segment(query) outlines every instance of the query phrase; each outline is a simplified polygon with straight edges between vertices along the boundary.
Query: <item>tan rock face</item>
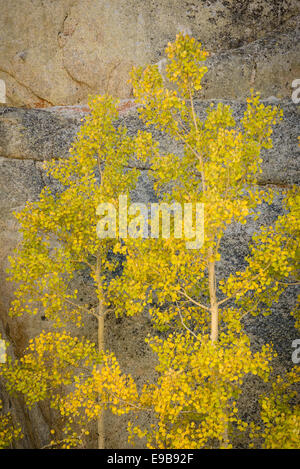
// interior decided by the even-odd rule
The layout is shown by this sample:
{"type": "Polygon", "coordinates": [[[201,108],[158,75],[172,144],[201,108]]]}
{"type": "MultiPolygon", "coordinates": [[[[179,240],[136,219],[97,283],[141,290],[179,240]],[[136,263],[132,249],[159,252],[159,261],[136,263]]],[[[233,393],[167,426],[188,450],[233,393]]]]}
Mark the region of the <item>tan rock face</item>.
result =
{"type": "Polygon", "coordinates": [[[208,72],[205,76],[203,82],[203,95],[207,98],[245,99],[250,93],[251,88],[261,92],[262,96],[267,97],[274,96],[278,98],[287,97],[291,98],[292,90],[292,83],[293,79],[300,76],[300,36],[299,31],[295,30],[285,33],[279,33],[271,35],[266,38],[255,41],[248,45],[228,51],[215,54],[207,61],[208,72]]]}
{"type": "MultiPolygon", "coordinates": [[[[280,1],[276,0],[213,0],[207,1],[149,0],[0,0],[0,78],[5,80],[7,88],[7,103],[19,106],[26,105],[32,107],[86,103],[88,94],[109,92],[121,98],[130,97],[131,89],[127,82],[129,69],[134,65],[158,62],[162,58],[164,49],[168,41],[172,41],[180,30],[185,30],[201,40],[205,47],[216,52],[237,48],[264,37],[277,28],[284,32],[290,27],[292,19],[300,10],[299,2],[295,0],[280,1]]],[[[285,96],[287,92],[282,83],[287,79],[283,76],[277,91],[285,96]]],[[[276,58],[277,70],[285,67],[284,57],[276,58]]],[[[219,97],[233,97],[230,89],[227,95],[219,97]]],[[[270,68],[274,65],[271,59],[270,68]]]]}

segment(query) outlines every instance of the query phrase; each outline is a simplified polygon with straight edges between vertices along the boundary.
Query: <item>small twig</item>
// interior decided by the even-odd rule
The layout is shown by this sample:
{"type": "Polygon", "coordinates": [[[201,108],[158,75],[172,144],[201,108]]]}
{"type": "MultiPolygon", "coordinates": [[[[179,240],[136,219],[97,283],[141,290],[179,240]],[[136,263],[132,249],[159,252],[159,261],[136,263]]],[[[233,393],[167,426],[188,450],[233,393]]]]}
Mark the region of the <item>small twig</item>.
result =
{"type": "Polygon", "coordinates": [[[200,307],[208,311],[210,311],[210,308],[198,302],[189,296],[185,291],[181,290],[178,292],[180,293],[190,300],[191,302],[200,307]]]}
{"type": "MultiPolygon", "coordinates": [[[[185,324],[181,313],[180,308],[177,303],[179,317],[180,315],[181,322],[185,329],[190,333],[198,340],[199,340],[198,336],[185,324]]],[[[201,340],[200,341],[201,343],[201,340]]]]}

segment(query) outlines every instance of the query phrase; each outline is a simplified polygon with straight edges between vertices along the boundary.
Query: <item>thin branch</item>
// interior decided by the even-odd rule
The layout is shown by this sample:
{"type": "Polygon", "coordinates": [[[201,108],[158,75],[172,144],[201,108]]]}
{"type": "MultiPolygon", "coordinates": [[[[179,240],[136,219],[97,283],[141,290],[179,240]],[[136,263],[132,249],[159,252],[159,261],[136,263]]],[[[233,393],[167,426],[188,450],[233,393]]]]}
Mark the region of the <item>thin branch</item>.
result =
{"type": "Polygon", "coordinates": [[[179,305],[177,303],[178,308],[178,312],[181,320],[181,322],[185,329],[190,333],[198,340],[199,340],[198,336],[184,323],[183,317],[181,313],[179,305]]]}
{"type": "Polygon", "coordinates": [[[205,310],[210,311],[210,308],[198,302],[189,296],[184,290],[181,290],[178,292],[190,300],[191,302],[205,310]]]}
{"type": "MultiPolygon", "coordinates": [[[[229,297],[225,298],[222,300],[218,302],[218,306],[219,306],[224,303],[235,297],[237,294],[243,290],[243,288],[240,288],[240,289],[236,291],[231,295],[229,297]]],[[[260,272],[255,276],[254,277],[249,279],[249,281],[253,282],[254,281],[258,278],[260,277],[261,273],[268,269],[270,267],[271,263],[270,261],[267,266],[260,272]]]]}

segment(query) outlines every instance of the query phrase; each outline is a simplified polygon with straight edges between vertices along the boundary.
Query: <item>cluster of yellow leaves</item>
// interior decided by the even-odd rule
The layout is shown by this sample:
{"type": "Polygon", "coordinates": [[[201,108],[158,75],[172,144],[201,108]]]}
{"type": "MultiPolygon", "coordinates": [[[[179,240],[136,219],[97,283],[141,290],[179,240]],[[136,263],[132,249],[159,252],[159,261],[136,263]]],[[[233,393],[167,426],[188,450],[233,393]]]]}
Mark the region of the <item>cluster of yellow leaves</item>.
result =
{"type": "Polygon", "coordinates": [[[14,424],[12,417],[10,413],[5,413],[7,414],[2,413],[2,403],[0,400],[0,449],[9,448],[14,441],[22,438],[23,436],[19,425],[14,424]]]}
{"type": "Polygon", "coordinates": [[[50,397],[53,401],[56,396],[60,394],[62,387],[66,387],[72,384],[75,379],[79,379],[86,375],[84,370],[88,370],[96,363],[101,363],[102,359],[99,355],[95,345],[87,339],[81,340],[76,337],[72,337],[68,332],[43,332],[38,336],[31,340],[29,345],[22,357],[18,360],[14,360],[8,359],[7,363],[2,365],[0,372],[4,378],[8,389],[11,393],[23,393],[27,406],[32,407],[35,403],[50,397]]]}
{"type": "MultiPolygon", "coordinates": [[[[71,149],[69,158],[51,162],[46,164],[49,175],[60,183],[59,188],[54,193],[47,187],[42,191],[37,202],[27,203],[25,209],[16,214],[24,240],[10,259],[9,280],[18,284],[14,302],[12,303],[11,314],[36,313],[42,308],[46,317],[55,321],[56,325],[63,326],[71,320],[80,328],[85,313],[89,313],[87,305],[81,305],[78,300],[77,291],[69,288],[76,271],[85,269],[94,277],[97,255],[101,260],[103,270],[109,271],[115,268],[115,260],[110,260],[108,254],[116,241],[111,239],[101,240],[97,237],[96,228],[98,220],[96,209],[101,202],[111,202],[117,207],[119,195],[129,195],[137,180],[139,172],[128,167],[130,159],[134,159],[137,153],[142,151],[143,131],[135,137],[128,136],[126,128],[115,124],[118,116],[117,107],[118,101],[105,95],[100,97],[90,98],[91,115],[87,117],[71,149]]],[[[148,138],[146,148],[152,145],[148,138]]],[[[102,301],[101,292],[95,290],[102,301]]],[[[105,279],[103,278],[103,289],[105,289],[105,279]]]]}
{"type": "Polygon", "coordinates": [[[104,354],[101,367],[93,367],[89,376],[81,382],[80,378],[75,378],[75,389],[63,398],[57,396],[57,404],[62,415],[68,416],[71,422],[75,419],[84,425],[88,422],[95,419],[99,416],[103,409],[109,408],[117,415],[121,415],[130,411],[138,399],[137,388],[131,375],[122,374],[121,370],[116,358],[113,354],[104,354]]]}
{"type": "Polygon", "coordinates": [[[166,339],[155,337],[150,340],[151,347],[158,357],[158,364],[156,368],[159,376],[156,384],[145,385],[140,397],[140,404],[146,409],[152,409],[156,417],[155,422],[148,431],[144,432],[137,426],[130,425],[131,436],[147,436],[148,448],[197,448],[230,447],[229,434],[235,430],[242,432],[247,429],[247,423],[243,422],[238,415],[237,400],[241,392],[241,387],[245,375],[249,373],[260,376],[264,380],[268,379],[272,355],[270,347],[266,346],[259,352],[251,353],[249,338],[243,333],[222,334],[216,347],[212,344],[208,335],[199,334],[197,338],[189,333],[169,334],[166,339]]]}
{"type": "MultiPolygon", "coordinates": [[[[299,251],[300,229],[300,190],[296,186],[287,192],[284,201],[285,213],[277,218],[274,226],[262,226],[259,232],[254,234],[250,248],[250,254],[246,259],[248,264],[245,270],[231,275],[225,281],[221,282],[221,289],[226,296],[238,300],[241,311],[247,312],[251,311],[253,315],[261,313],[268,314],[273,304],[278,301],[282,293],[287,289],[300,284],[299,273],[299,251]]],[[[297,306],[294,311],[296,322],[295,326],[299,328],[299,314],[297,306]]]]}
{"type": "Polygon", "coordinates": [[[175,83],[177,86],[179,91],[182,96],[190,97],[192,93],[201,89],[201,83],[203,75],[207,72],[207,67],[201,67],[200,63],[208,57],[209,53],[201,48],[201,43],[180,32],[173,43],[168,43],[166,50],[167,59],[169,59],[166,68],[166,74],[171,83],[175,83]]]}
{"type": "MultiPolygon", "coordinates": [[[[264,439],[263,447],[267,449],[299,449],[300,433],[300,413],[299,398],[297,390],[300,380],[299,371],[299,367],[295,367],[283,376],[278,376],[276,380],[272,383],[272,391],[268,395],[261,398],[261,406],[262,410],[261,415],[263,427],[263,431],[262,435],[264,439]]],[[[260,432],[254,429],[253,434],[253,438],[260,436],[260,432]]]]}

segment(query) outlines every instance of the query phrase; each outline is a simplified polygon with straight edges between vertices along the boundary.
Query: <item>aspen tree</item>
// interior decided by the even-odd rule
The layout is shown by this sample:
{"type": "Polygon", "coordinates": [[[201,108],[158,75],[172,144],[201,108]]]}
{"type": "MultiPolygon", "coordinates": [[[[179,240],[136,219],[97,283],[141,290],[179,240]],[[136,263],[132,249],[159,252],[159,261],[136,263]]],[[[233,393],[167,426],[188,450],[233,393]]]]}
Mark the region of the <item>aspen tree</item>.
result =
{"type": "MultiPolygon", "coordinates": [[[[279,217],[275,225],[263,227],[254,236],[242,270],[229,275],[223,272],[220,261],[224,255],[224,234],[231,223],[246,224],[249,219],[256,218],[259,204],[273,201],[274,191],[270,188],[261,189],[257,181],[261,172],[262,150],[272,148],[272,129],[283,116],[277,106],[266,106],[254,92],[247,101],[245,112],[240,122],[235,121],[232,108],[223,102],[211,103],[203,120],[197,115],[195,97],[201,86],[201,80],[207,69],[203,64],[208,54],[195,39],[179,33],[174,43],[168,45],[166,69],[163,77],[156,65],[135,68],[131,74],[135,100],[140,104],[139,116],[147,126],[153,126],[182,148],[181,154],[163,151],[156,145],[151,153],[143,152],[142,161],[148,165],[154,178],[157,195],[165,202],[204,203],[204,245],[196,250],[186,248],[186,238],[177,239],[175,234],[168,239],[126,240],[127,259],[122,276],[111,283],[110,296],[114,297],[117,314],[135,314],[147,310],[155,327],[163,333],[146,339],[158,357],[158,379],[144,386],[140,394],[140,407],[155,415],[154,423],[144,430],[130,421],[129,428],[131,436],[146,437],[149,448],[230,448],[238,435],[256,431],[239,414],[238,403],[245,377],[252,374],[268,382],[272,369],[271,361],[276,354],[270,344],[266,344],[258,351],[253,351],[243,321],[246,316],[268,314],[287,287],[300,284],[296,274],[297,256],[299,249],[299,190],[295,187],[285,195],[285,215],[279,217]]],[[[267,447],[280,443],[280,438],[272,437],[272,429],[277,428],[278,411],[282,422],[291,414],[288,425],[276,429],[278,436],[295,425],[291,435],[292,446],[300,430],[299,411],[288,405],[293,401],[286,398],[282,407],[277,397],[265,396],[262,400],[262,426],[267,447]]],[[[289,436],[286,432],[284,446],[289,445],[289,436]]]]}
{"type": "MultiPolygon", "coordinates": [[[[85,120],[67,158],[45,164],[49,175],[60,187],[55,191],[45,186],[37,202],[28,202],[23,210],[16,215],[21,227],[23,238],[11,260],[9,280],[16,282],[17,287],[10,311],[11,315],[31,314],[35,315],[42,311],[46,318],[53,326],[50,332],[43,331],[38,337],[33,338],[20,360],[9,362],[1,368],[9,390],[23,393],[29,406],[50,397],[51,405],[65,413],[61,408],[63,386],[66,390],[73,384],[84,392],[88,386],[93,395],[93,416],[98,422],[98,449],[105,446],[105,436],[103,412],[107,399],[107,370],[111,369],[110,381],[115,390],[119,384],[118,393],[122,393],[121,380],[114,356],[105,351],[104,320],[108,310],[106,298],[106,285],[109,276],[116,267],[116,259],[109,255],[118,239],[98,239],[96,228],[99,218],[96,213],[99,203],[110,203],[117,210],[120,193],[129,196],[129,192],[134,186],[138,177],[138,170],[128,168],[129,159],[135,155],[138,143],[135,138],[129,136],[125,127],[115,125],[118,115],[117,101],[106,95],[89,99],[91,113],[85,120]],[[83,293],[74,287],[76,275],[82,271],[93,280],[94,292],[93,305],[81,304],[80,297],[83,293]],[[88,340],[80,339],[80,330],[87,316],[95,316],[97,323],[97,347],[88,340]],[[78,338],[65,331],[73,324],[78,330],[78,338]]],[[[64,440],[63,447],[79,443],[73,433],[68,440],[64,440]]],[[[123,388],[128,383],[124,377],[123,388]]],[[[66,428],[71,431],[69,423],[66,428]]]]}

